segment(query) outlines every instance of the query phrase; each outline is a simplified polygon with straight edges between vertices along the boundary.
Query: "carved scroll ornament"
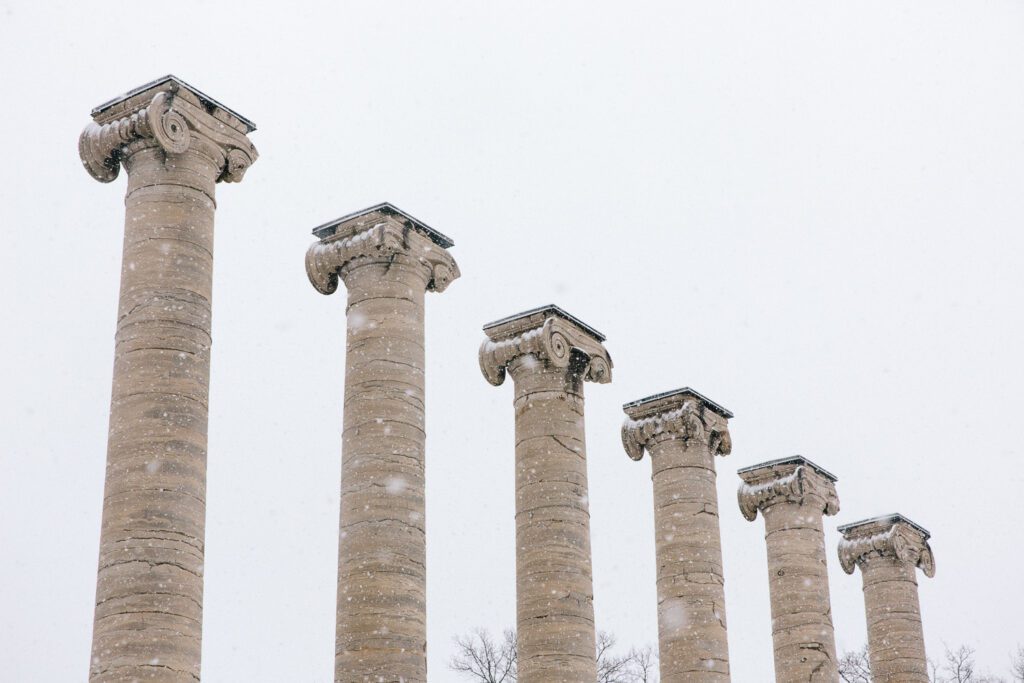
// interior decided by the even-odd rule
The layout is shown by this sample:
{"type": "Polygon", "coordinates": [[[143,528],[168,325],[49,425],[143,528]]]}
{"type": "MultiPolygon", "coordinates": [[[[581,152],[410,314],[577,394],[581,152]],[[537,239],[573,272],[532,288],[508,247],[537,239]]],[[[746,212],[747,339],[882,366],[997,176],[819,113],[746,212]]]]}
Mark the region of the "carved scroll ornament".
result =
{"type": "Polygon", "coordinates": [[[330,294],[337,291],[339,276],[343,276],[345,269],[358,262],[370,260],[389,261],[401,255],[419,262],[429,270],[428,291],[443,292],[449,284],[460,276],[458,265],[447,251],[408,227],[386,221],[352,235],[341,236],[312,244],[307,251],[305,262],[307,274],[312,285],[322,294],[330,294]]]}
{"type": "Polygon", "coordinates": [[[833,483],[810,468],[800,465],[790,474],[758,484],[743,483],[738,490],[738,501],[741,512],[748,521],[755,521],[758,510],[763,510],[780,502],[788,502],[803,505],[808,504],[817,499],[824,502],[822,513],[835,516],[839,510],[839,500],[833,483]]]}
{"type": "Polygon", "coordinates": [[[479,358],[481,370],[487,381],[496,386],[504,382],[507,366],[515,359],[521,356],[530,355],[554,367],[567,368],[572,364],[578,364],[580,376],[587,381],[606,384],[611,381],[612,361],[604,347],[592,337],[582,332],[575,327],[557,318],[547,318],[542,326],[522,332],[515,336],[498,340],[485,339],[480,349],[479,358]]]}
{"type": "Polygon", "coordinates": [[[216,158],[222,159],[222,171],[218,181],[240,182],[246,171],[258,158],[257,150],[243,133],[219,121],[199,107],[171,92],[163,91],[156,94],[149,105],[130,115],[104,124],[91,122],[81,134],[79,142],[80,157],[86,169],[92,177],[101,182],[111,182],[118,176],[122,159],[136,149],[155,143],[168,154],[182,154],[195,143],[216,158]]]}
{"type": "Polygon", "coordinates": [[[933,577],[935,573],[935,560],[929,544],[919,535],[899,525],[895,525],[887,531],[871,535],[840,540],[838,553],[841,566],[847,574],[852,574],[858,565],[863,565],[872,559],[882,557],[894,558],[921,569],[926,576],[933,577]]]}
{"type": "Polygon", "coordinates": [[[710,420],[708,415],[696,401],[688,400],[679,408],[638,420],[627,419],[622,426],[621,433],[622,443],[629,457],[636,461],[642,459],[644,451],[652,444],[668,438],[680,439],[684,441],[697,440],[706,441],[712,453],[716,455],[728,455],[731,451],[731,438],[726,424],[722,421],[710,420]]]}

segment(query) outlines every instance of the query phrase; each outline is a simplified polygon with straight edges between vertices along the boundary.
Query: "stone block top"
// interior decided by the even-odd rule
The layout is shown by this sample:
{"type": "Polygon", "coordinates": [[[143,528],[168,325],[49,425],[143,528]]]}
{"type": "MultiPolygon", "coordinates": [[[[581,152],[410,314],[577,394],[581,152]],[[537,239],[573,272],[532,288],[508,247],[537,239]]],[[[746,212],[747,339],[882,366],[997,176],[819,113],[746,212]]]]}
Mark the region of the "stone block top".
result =
{"type": "Polygon", "coordinates": [[[484,325],[483,330],[491,340],[497,340],[504,339],[516,336],[526,331],[542,327],[548,318],[558,318],[569,323],[593,338],[598,342],[603,342],[607,339],[603,334],[552,303],[499,319],[484,325]]]}
{"type": "Polygon", "coordinates": [[[681,408],[689,400],[694,400],[723,418],[730,419],[734,416],[732,412],[689,387],[662,392],[640,399],[629,402],[623,405],[624,412],[632,419],[638,420],[681,408]]]}
{"type": "Polygon", "coordinates": [[[892,513],[839,526],[837,530],[849,539],[873,535],[887,532],[896,525],[907,525],[921,535],[925,541],[932,537],[928,530],[899,513],[892,513]]]}
{"type": "Polygon", "coordinates": [[[367,229],[384,220],[393,220],[404,226],[412,229],[431,240],[435,244],[445,249],[453,247],[455,242],[450,238],[387,202],[384,202],[344,216],[314,228],[312,233],[322,241],[341,239],[367,229]]]}
{"type": "Polygon", "coordinates": [[[798,467],[803,466],[811,469],[833,483],[839,481],[835,475],[801,455],[792,456],[773,460],[740,469],[737,472],[743,481],[751,484],[792,474],[798,467]]]}
{"type": "Polygon", "coordinates": [[[174,75],[167,75],[128,91],[94,108],[91,113],[95,122],[101,125],[130,116],[149,106],[152,102],[155,95],[161,92],[168,92],[184,98],[194,105],[202,108],[214,118],[244,134],[256,131],[256,124],[174,75]]]}

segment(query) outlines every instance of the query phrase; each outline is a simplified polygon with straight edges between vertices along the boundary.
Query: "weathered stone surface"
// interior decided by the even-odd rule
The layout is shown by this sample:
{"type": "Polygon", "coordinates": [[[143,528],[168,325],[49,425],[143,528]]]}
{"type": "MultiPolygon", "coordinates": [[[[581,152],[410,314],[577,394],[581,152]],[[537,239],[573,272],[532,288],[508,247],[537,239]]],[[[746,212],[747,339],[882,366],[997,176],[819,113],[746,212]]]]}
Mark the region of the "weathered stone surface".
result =
{"type": "Polygon", "coordinates": [[[765,521],[776,679],[778,683],[839,680],[832,620],[823,527],[823,514],[835,515],[840,507],[835,488],[836,477],[803,457],[795,456],[742,469],[738,472],[743,482],[738,492],[739,506],[744,516],[752,522],[761,511],[765,521]]]}
{"type": "Polygon", "coordinates": [[[80,154],[87,171],[99,181],[110,182],[123,164],[128,174],[124,244],[117,329],[90,681],[198,681],[200,672],[205,509],[205,488],[215,183],[239,180],[258,155],[245,135],[255,129],[252,124],[178,79],[168,76],[98,108],[80,139],[80,154]]]}
{"type": "Polygon", "coordinates": [[[444,290],[459,274],[458,267],[443,245],[452,242],[387,203],[343,218],[314,230],[321,239],[307,251],[306,265],[311,284],[324,294],[333,293],[342,279],[348,291],[346,368],[344,404],[335,665],[335,680],[339,683],[388,682],[421,683],[426,680],[426,600],[424,374],[424,292],[444,290]]]}
{"type": "Polygon", "coordinates": [[[732,451],[727,421],[733,414],[690,389],[685,388],[625,404],[624,409],[628,417],[622,428],[622,440],[627,453],[635,460],[641,459],[645,450],[651,455],[655,514],[658,607],[660,680],[664,683],[684,683],[688,681],[729,681],[729,669],[724,584],[714,457],[732,451]]]}
{"type": "Polygon", "coordinates": [[[838,527],[844,537],[839,546],[840,563],[846,573],[852,574],[857,566],[861,568],[868,627],[868,647],[873,680],[879,683],[929,682],[915,568],[920,568],[928,578],[935,575],[934,557],[928,542],[930,535],[928,531],[898,513],[838,527]]]}
{"type": "Polygon", "coordinates": [[[487,337],[480,350],[481,371],[491,384],[502,384],[507,370],[515,382],[516,532],[518,667],[520,683],[591,683],[597,679],[584,418],[584,381],[610,382],[612,363],[602,344],[604,336],[557,307],[547,306],[485,325],[487,337]]]}

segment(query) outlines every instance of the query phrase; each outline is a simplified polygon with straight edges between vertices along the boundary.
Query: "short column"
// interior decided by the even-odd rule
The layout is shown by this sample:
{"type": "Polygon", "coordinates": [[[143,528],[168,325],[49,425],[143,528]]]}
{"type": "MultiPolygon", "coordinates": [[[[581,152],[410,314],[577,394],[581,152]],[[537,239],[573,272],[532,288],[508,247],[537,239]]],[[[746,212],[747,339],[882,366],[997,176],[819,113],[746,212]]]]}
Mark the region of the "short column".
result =
{"type": "Polygon", "coordinates": [[[928,542],[931,534],[926,530],[898,513],[838,527],[843,536],[839,546],[840,563],[846,573],[852,574],[858,565],[862,572],[868,631],[868,649],[873,681],[878,683],[929,682],[918,592],[916,569],[920,568],[927,577],[934,577],[935,567],[934,558],[928,542]]]}
{"type": "Polygon", "coordinates": [[[258,155],[247,136],[256,127],[249,121],[174,76],[164,77],[97,107],[79,142],[80,157],[88,173],[101,182],[114,181],[123,165],[127,173],[126,211],[93,637],[90,676],[91,682],[136,680],[195,683],[200,675],[205,527],[208,396],[211,341],[211,301],[216,183],[239,181],[258,155]]]}
{"type": "Polygon", "coordinates": [[[823,514],[834,515],[839,511],[839,501],[835,488],[836,477],[805,458],[796,456],[755,465],[738,471],[743,483],[738,491],[739,506],[745,518],[753,522],[760,510],[765,520],[776,681],[782,683],[817,681],[838,682],[836,651],[831,611],[823,526],[823,514]]]}
{"type": "Polygon", "coordinates": [[[319,239],[306,253],[306,270],[312,285],[324,295],[335,292],[340,278],[347,286],[347,328],[336,627],[335,682],[346,683],[373,681],[420,683],[426,680],[426,600],[424,372],[424,300],[426,291],[442,292],[460,273],[448,251],[453,241],[389,204],[381,204],[320,226],[313,231],[319,239]]]}
{"type": "Polygon", "coordinates": [[[660,679],[663,683],[684,683],[688,681],[729,681],[727,633],[721,543],[714,457],[732,452],[727,422],[733,414],[690,388],[684,388],[624,404],[623,408],[628,417],[622,428],[622,440],[628,456],[640,461],[645,450],[651,455],[655,513],[660,679]]]}
{"type": "Polygon", "coordinates": [[[501,385],[508,370],[515,383],[516,558],[517,580],[518,680],[522,683],[592,683],[597,679],[584,415],[584,381],[603,383],[611,381],[611,360],[603,345],[604,335],[555,306],[545,306],[485,325],[487,338],[480,349],[480,364],[484,375],[493,385],[501,385]]]}

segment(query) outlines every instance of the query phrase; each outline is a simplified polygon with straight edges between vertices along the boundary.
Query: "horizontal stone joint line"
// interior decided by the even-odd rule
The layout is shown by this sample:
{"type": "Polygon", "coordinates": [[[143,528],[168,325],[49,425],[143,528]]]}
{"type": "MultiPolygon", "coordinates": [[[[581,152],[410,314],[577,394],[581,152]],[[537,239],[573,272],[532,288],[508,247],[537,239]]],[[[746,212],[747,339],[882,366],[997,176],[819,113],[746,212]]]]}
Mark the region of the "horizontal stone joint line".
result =
{"type": "Polygon", "coordinates": [[[390,523],[395,523],[423,533],[425,530],[420,526],[415,525],[405,520],[387,517],[389,518],[382,518],[352,522],[341,525],[342,530],[345,530],[369,524],[390,523]]]}
{"type": "Polygon", "coordinates": [[[143,593],[133,593],[125,595],[112,596],[100,601],[95,604],[97,608],[111,601],[124,600],[131,597],[136,597],[140,595],[150,596],[151,595],[162,595],[181,598],[193,603],[202,611],[202,602],[199,600],[182,592],[152,591],[146,591],[143,593]]]}
{"type": "Polygon", "coordinates": [[[523,661],[535,660],[537,659],[557,657],[571,657],[580,658],[589,661],[593,661],[594,657],[574,653],[562,652],[547,652],[543,653],[540,653],[523,658],[523,661]]]}
{"type": "MultiPolygon", "coordinates": [[[[146,663],[138,663],[129,665],[105,667],[105,668],[98,670],[93,673],[94,676],[100,676],[120,670],[127,670],[148,669],[153,668],[170,670],[178,674],[182,674],[187,676],[199,683],[200,679],[198,676],[190,671],[174,668],[166,665],[146,663]]],[[[132,677],[132,680],[137,680],[137,677],[132,677]]]]}
{"type": "MultiPolygon", "coordinates": [[[[104,615],[97,618],[97,623],[120,616],[127,616],[141,614],[150,614],[180,618],[201,626],[201,621],[187,615],[180,614],[164,610],[143,610],[128,610],[104,615]]],[[[122,631],[133,632],[145,630],[150,627],[146,625],[137,629],[114,629],[114,631],[122,631]]],[[[185,634],[179,634],[184,636],[185,634]]]]}
{"type": "MultiPolygon", "coordinates": [[[[118,322],[132,315],[139,308],[155,307],[159,302],[166,301],[174,302],[190,307],[199,307],[208,315],[212,308],[210,300],[198,292],[180,288],[162,288],[158,291],[150,294],[141,302],[134,305],[118,318],[118,322]],[[183,295],[175,294],[182,291],[183,295]]],[[[170,319],[169,322],[195,327],[195,325],[186,321],[180,321],[176,319],[170,319]]]]}
{"type": "Polygon", "coordinates": [[[104,497],[104,502],[131,494],[142,492],[171,493],[183,495],[199,502],[205,510],[206,503],[204,499],[180,489],[175,488],[157,487],[133,487],[129,489],[110,494],[104,497]]]}
{"type": "MultiPolygon", "coordinates": [[[[210,201],[214,210],[217,206],[215,196],[197,187],[181,182],[172,182],[169,178],[161,182],[150,183],[134,186],[126,195],[125,200],[126,206],[131,198],[132,200],[135,194],[146,189],[167,187],[171,186],[181,188],[195,193],[204,197],[210,201]]],[[[188,200],[176,200],[161,196],[156,196],[151,201],[155,203],[184,203],[188,200]]],[[[145,199],[136,199],[135,202],[143,202],[148,201],[145,199]]]]}
{"type": "MultiPolygon", "coordinates": [[[[164,566],[176,568],[186,573],[201,579],[201,574],[179,563],[162,560],[151,560],[134,557],[111,562],[100,567],[100,571],[112,569],[116,567],[133,564],[145,564],[151,569],[164,566]]],[[[145,594],[159,594],[159,591],[145,591],[145,594]]],[[[118,596],[112,596],[107,599],[117,599],[118,596]]],[[[183,594],[182,597],[189,597],[183,594]]],[[[168,593],[174,595],[178,593],[168,593]]],[[[96,604],[101,604],[105,600],[96,604]]]]}
{"type": "Polygon", "coordinates": [[[129,343],[138,339],[134,338],[122,338],[120,334],[134,326],[145,325],[165,325],[171,327],[186,327],[196,330],[201,333],[206,341],[202,348],[209,349],[212,345],[212,339],[210,330],[194,323],[176,318],[147,318],[140,320],[135,320],[128,322],[124,322],[128,315],[127,313],[118,320],[117,327],[117,336],[114,342],[118,345],[129,343]]]}
{"type": "MultiPolygon", "coordinates": [[[[188,240],[181,237],[171,236],[146,236],[128,243],[134,247],[152,241],[172,241],[181,242],[193,246],[197,248],[213,259],[213,253],[207,246],[192,240],[188,240]]],[[[179,226],[173,225],[163,226],[163,229],[177,230],[179,226]]],[[[156,227],[154,226],[146,226],[149,227],[156,227]]]]}
{"type": "Polygon", "coordinates": [[[387,364],[407,367],[422,373],[424,368],[421,366],[387,357],[376,357],[365,359],[357,359],[353,358],[350,364],[350,368],[360,368],[377,363],[383,363],[387,364]]]}
{"type": "MultiPolygon", "coordinates": [[[[588,513],[588,508],[582,504],[574,504],[570,502],[564,503],[555,503],[535,506],[530,508],[525,508],[517,511],[515,515],[516,519],[524,515],[545,509],[556,509],[567,508],[588,513]]],[[[585,526],[585,523],[567,519],[560,519],[556,520],[537,520],[540,521],[555,521],[568,524],[575,524],[579,526],[585,526]]]]}
{"type": "MultiPolygon", "coordinates": [[[[404,296],[370,296],[368,297],[360,298],[346,305],[346,315],[356,306],[363,303],[371,301],[387,300],[404,301],[409,303],[416,309],[420,309],[420,304],[418,300],[404,296]]],[[[414,317],[417,321],[421,320],[420,316],[409,315],[404,317],[414,317]]]]}
{"type": "MultiPolygon", "coordinates": [[[[714,479],[717,477],[717,472],[714,466],[708,467],[700,465],[683,464],[685,465],[674,465],[663,467],[652,473],[652,479],[664,473],[680,469],[685,470],[692,470],[690,469],[702,470],[710,473],[714,479]]],[[[656,456],[652,456],[653,460],[656,456]]]]}

